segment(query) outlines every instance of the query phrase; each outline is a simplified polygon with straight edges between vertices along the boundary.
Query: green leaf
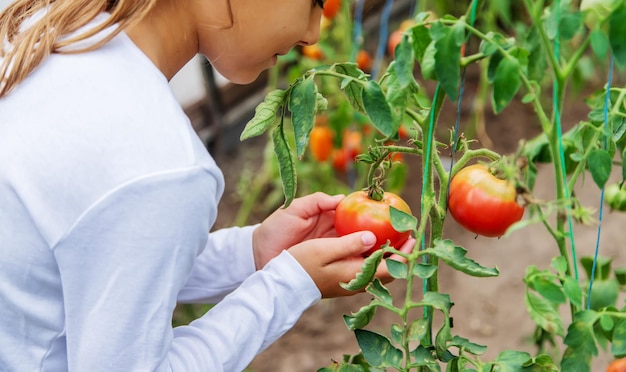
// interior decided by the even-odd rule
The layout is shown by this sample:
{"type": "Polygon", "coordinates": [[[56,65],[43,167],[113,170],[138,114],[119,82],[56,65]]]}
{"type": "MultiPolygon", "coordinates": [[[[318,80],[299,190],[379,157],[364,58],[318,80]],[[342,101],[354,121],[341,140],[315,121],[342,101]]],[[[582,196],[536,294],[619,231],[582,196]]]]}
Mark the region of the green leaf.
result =
{"type": "Polygon", "coordinates": [[[389,272],[393,278],[398,279],[406,279],[408,276],[408,267],[405,263],[389,259],[386,259],[387,267],[389,272]]]}
{"type": "Polygon", "coordinates": [[[412,38],[413,52],[416,59],[418,61],[421,63],[425,53],[432,40],[430,36],[429,29],[424,25],[419,25],[411,29],[412,34],[412,38]]]}
{"type": "Polygon", "coordinates": [[[608,280],[596,280],[592,283],[590,301],[590,308],[596,310],[609,306],[615,306],[617,302],[619,294],[619,287],[617,281],[612,279],[608,280]]]}
{"type": "Polygon", "coordinates": [[[533,280],[534,287],[537,291],[540,294],[546,299],[552,303],[557,304],[561,304],[566,302],[566,297],[561,287],[553,282],[547,278],[538,277],[533,280]]]}
{"type": "Polygon", "coordinates": [[[354,331],[359,345],[365,358],[372,366],[379,367],[394,367],[399,369],[403,356],[402,351],[394,347],[391,343],[389,339],[384,336],[368,330],[358,329],[354,331]]]}
{"type": "Polygon", "coordinates": [[[365,110],[367,114],[370,118],[373,124],[384,136],[389,137],[395,134],[391,109],[381,88],[377,82],[370,80],[365,86],[362,92],[362,99],[365,110]]]}
{"type": "Polygon", "coordinates": [[[454,336],[451,341],[449,346],[454,346],[466,351],[472,354],[476,355],[480,355],[484,354],[487,349],[487,346],[481,345],[471,342],[467,339],[459,336],[454,336]]]}
{"type": "Polygon", "coordinates": [[[606,56],[610,46],[609,40],[606,34],[602,30],[598,29],[593,29],[590,34],[591,47],[595,55],[600,58],[606,58],[606,56]]]}
{"type": "Polygon", "coordinates": [[[495,70],[493,84],[493,96],[492,96],[495,113],[500,113],[511,101],[515,96],[522,85],[522,81],[520,75],[520,63],[518,59],[510,57],[500,60],[495,70]]]}
{"type": "Polygon", "coordinates": [[[569,301],[576,305],[580,307],[582,305],[583,297],[583,291],[581,287],[577,281],[572,277],[568,276],[563,279],[563,286],[564,292],[569,301]]]}
{"type": "Polygon", "coordinates": [[[428,331],[429,323],[428,319],[424,318],[418,318],[409,325],[407,333],[407,337],[409,341],[421,341],[426,335],[428,331]]]}
{"type": "Polygon", "coordinates": [[[524,367],[528,362],[532,360],[530,354],[520,351],[506,350],[498,354],[494,362],[498,367],[497,371],[512,371],[518,371],[522,372],[524,367]]]}
{"type": "Polygon", "coordinates": [[[598,149],[592,151],[589,155],[587,162],[587,165],[590,172],[594,181],[599,188],[603,188],[608,180],[609,179],[612,167],[612,158],[606,150],[598,149]]]}
{"type": "Polygon", "coordinates": [[[422,279],[427,279],[433,276],[436,272],[438,268],[436,265],[425,264],[421,263],[417,263],[413,268],[413,275],[415,275],[422,279]]]}
{"type": "Polygon", "coordinates": [[[433,355],[428,349],[421,345],[419,345],[414,349],[410,353],[414,361],[411,366],[416,367],[426,367],[429,371],[440,372],[441,370],[439,364],[433,355]]]}
{"type": "Polygon", "coordinates": [[[622,319],[617,323],[613,329],[613,335],[611,349],[611,353],[614,357],[619,358],[626,357],[626,320],[622,319]]]}
{"type": "Polygon", "coordinates": [[[551,266],[557,273],[562,274],[562,275],[566,273],[568,263],[566,258],[562,256],[557,256],[553,258],[551,262],[551,266]]]}
{"type": "Polygon", "coordinates": [[[437,353],[438,358],[444,362],[448,361],[452,359],[451,354],[448,350],[448,342],[452,340],[451,330],[450,325],[449,319],[445,319],[435,338],[435,349],[437,353]]]}
{"type": "MultiPolygon", "coordinates": [[[[344,92],[349,102],[354,110],[360,113],[365,113],[365,110],[362,95],[363,97],[363,85],[353,79],[346,78],[341,85],[341,88],[344,92]]],[[[366,79],[362,75],[362,73],[354,63],[340,63],[332,66],[333,70],[341,74],[358,79],[366,79]]]]}
{"type": "Polygon", "coordinates": [[[397,77],[401,87],[406,88],[415,82],[413,73],[414,71],[414,64],[415,58],[414,58],[412,46],[409,41],[407,34],[404,34],[395,51],[394,58],[394,67],[397,72],[397,77]]]}
{"type": "Polygon", "coordinates": [[[299,158],[303,156],[308,144],[309,135],[314,125],[317,99],[317,90],[312,76],[311,76],[298,83],[293,86],[289,100],[289,106],[292,116],[292,124],[294,129],[296,153],[299,158]]]}
{"type": "Polygon", "coordinates": [[[496,268],[487,268],[480,265],[473,260],[466,257],[467,251],[463,247],[457,246],[450,240],[439,240],[441,239],[435,241],[432,253],[454,269],[475,277],[490,277],[499,275],[499,270],[496,268]]]}
{"type": "Polygon", "coordinates": [[[436,50],[435,57],[435,74],[446,94],[453,102],[458,98],[458,90],[460,82],[460,69],[461,47],[463,43],[464,35],[464,22],[459,22],[450,28],[443,26],[440,22],[436,22],[431,27],[431,36],[435,41],[435,46],[436,50]]]}
{"type": "Polygon", "coordinates": [[[344,321],[348,329],[352,331],[363,328],[371,321],[375,314],[377,305],[373,302],[369,304],[360,308],[357,312],[350,315],[343,315],[344,321]]]}
{"type": "Polygon", "coordinates": [[[429,291],[424,294],[423,300],[419,304],[423,306],[430,306],[443,312],[447,317],[453,304],[450,299],[449,295],[436,292],[429,291]]]}
{"type": "Polygon", "coordinates": [[[626,3],[624,3],[612,13],[609,19],[609,40],[615,60],[622,66],[626,66],[626,3]]]}
{"type": "Polygon", "coordinates": [[[573,320],[568,329],[564,342],[568,347],[563,355],[563,359],[561,363],[561,367],[563,371],[577,371],[586,372],[590,371],[590,366],[592,358],[598,353],[594,336],[594,324],[599,319],[599,315],[595,311],[589,310],[585,310],[575,314],[573,320]]]}
{"type": "Polygon", "coordinates": [[[397,323],[393,323],[390,330],[392,341],[398,344],[400,344],[403,342],[404,328],[398,324],[397,323]]]}
{"type": "Polygon", "coordinates": [[[425,51],[422,59],[420,64],[421,66],[421,71],[422,75],[425,80],[432,79],[436,79],[435,72],[435,55],[437,51],[436,46],[436,42],[432,41],[427,47],[425,51]]]}
{"type": "Polygon", "coordinates": [[[417,218],[412,215],[402,211],[390,205],[389,207],[390,211],[390,219],[392,226],[396,231],[401,232],[411,231],[416,228],[417,224],[417,218]]]}
{"type": "Polygon", "coordinates": [[[353,291],[360,290],[364,288],[373,280],[376,270],[378,266],[382,260],[383,256],[383,250],[377,250],[368,257],[365,260],[360,272],[348,283],[340,283],[341,287],[349,291],[353,291]]]}
{"type": "Polygon", "coordinates": [[[569,13],[563,14],[560,20],[559,26],[559,30],[561,38],[565,40],[569,40],[573,38],[580,29],[583,24],[583,15],[580,11],[575,13],[569,13]]]}
{"type": "MultiPolygon", "coordinates": [[[[378,298],[382,303],[388,305],[392,305],[393,299],[389,291],[378,278],[375,278],[367,288],[367,292],[372,294],[378,298]]],[[[390,261],[392,260],[387,260],[390,261]]]]}
{"type": "Polygon", "coordinates": [[[549,333],[550,333],[562,336],[564,333],[562,322],[558,313],[549,301],[543,298],[535,295],[530,291],[526,291],[525,299],[527,310],[529,313],[531,319],[539,326],[549,333]]]}
{"type": "Polygon", "coordinates": [[[241,141],[263,134],[277,122],[278,118],[278,112],[280,108],[284,103],[284,99],[285,91],[278,89],[268,93],[264,99],[255,109],[255,114],[251,120],[246,125],[240,137],[241,141]]]}
{"type": "Polygon", "coordinates": [[[284,135],[283,129],[283,125],[282,123],[272,130],[272,138],[274,147],[274,151],[278,160],[280,177],[282,182],[285,199],[284,207],[288,207],[295,197],[296,195],[296,187],[297,183],[296,178],[296,172],[295,161],[288,143],[284,135]]]}
{"type": "Polygon", "coordinates": [[[594,279],[599,280],[608,280],[611,274],[612,258],[600,255],[595,258],[592,256],[585,256],[580,258],[581,265],[582,265],[588,278],[591,278],[592,271],[594,275],[594,279]],[[596,263],[595,272],[593,269],[594,259],[596,263]]]}

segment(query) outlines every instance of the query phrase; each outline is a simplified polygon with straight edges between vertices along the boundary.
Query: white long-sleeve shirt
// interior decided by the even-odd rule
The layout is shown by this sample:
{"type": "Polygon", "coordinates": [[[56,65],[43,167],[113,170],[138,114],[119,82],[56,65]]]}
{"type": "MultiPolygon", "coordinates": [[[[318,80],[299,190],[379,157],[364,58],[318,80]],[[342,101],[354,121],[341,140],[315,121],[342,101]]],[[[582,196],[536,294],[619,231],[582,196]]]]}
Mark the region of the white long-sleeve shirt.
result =
{"type": "Polygon", "coordinates": [[[251,245],[252,227],[224,229],[208,234],[215,221],[218,203],[225,187],[222,174],[197,136],[172,93],[165,77],[124,33],[94,52],[68,55],[52,55],[7,97],[0,99],[0,371],[241,371],[258,353],[291,328],[303,312],[321,297],[308,274],[286,250],[262,270],[255,271],[251,245]],[[177,301],[219,303],[189,326],[171,327],[171,315],[177,301]]]}

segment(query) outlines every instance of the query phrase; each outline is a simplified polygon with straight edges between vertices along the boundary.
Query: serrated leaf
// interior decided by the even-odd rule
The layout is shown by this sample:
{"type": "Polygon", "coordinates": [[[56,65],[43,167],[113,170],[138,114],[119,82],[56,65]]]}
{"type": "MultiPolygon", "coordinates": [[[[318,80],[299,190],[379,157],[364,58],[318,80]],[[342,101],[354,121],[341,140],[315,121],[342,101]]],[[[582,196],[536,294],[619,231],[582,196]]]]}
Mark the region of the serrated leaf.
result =
{"type": "Polygon", "coordinates": [[[562,322],[558,313],[552,305],[552,304],[545,299],[536,295],[527,290],[525,298],[526,306],[531,319],[539,326],[545,330],[546,332],[562,336],[564,333],[562,322]]]}
{"type": "Polygon", "coordinates": [[[403,355],[402,351],[394,347],[391,343],[389,339],[384,336],[368,330],[357,329],[355,332],[358,344],[365,358],[372,366],[379,367],[391,367],[400,368],[400,364],[402,360],[403,355]]]}
{"type": "Polygon", "coordinates": [[[362,91],[362,100],[365,111],[371,120],[373,125],[385,136],[389,137],[395,134],[391,109],[381,88],[377,82],[370,80],[365,86],[362,91]]]}
{"type": "Polygon", "coordinates": [[[353,109],[358,112],[364,114],[365,110],[362,97],[363,93],[363,85],[353,79],[355,78],[359,80],[362,79],[362,73],[358,68],[356,64],[350,63],[351,64],[343,63],[335,64],[332,67],[333,70],[341,74],[351,77],[350,79],[345,79],[341,86],[341,88],[344,92],[348,101],[353,109]]]}
{"type": "Polygon", "coordinates": [[[431,28],[431,37],[436,40],[435,67],[435,74],[446,94],[452,101],[456,101],[458,97],[458,90],[460,82],[460,69],[461,47],[463,43],[465,29],[463,22],[459,22],[450,28],[441,27],[437,31],[436,22],[431,28]]]}
{"type": "Polygon", "coordinates": [[[360,308],[357,312],[350,315],[343,315],[344,321],[348,329],[352,331],[366,327],[373,318],[376,312],[377,307],[374,302],[360,308]]]}
{"type": "Polygon", "coordinates": [[[294,130],[296,153],[299,158],[302,157],[307,147],[310,133],[314,125],[317,99],[317,90],[312,76],[296,84],[292,87],[289,102],[289,109],[291,113],[292,123],[294,130]]]}
{"type": "Polygon", "coordinates": [[[274,151],[279,165],[279,171],[282,183],[285,200],[284,207],[288,207],[295,197],[296,195],[296,186],[297,182],[296,177],[296,170],[295,161],[288,143],[284,135],[282,124],[272,130],[272,138],[274,147],[274,151]]]}
{"type": "Polygon", "coordinates": [[[368,257],[365,260],[360,272],[348,283],[340,283],[341,287],[349,291],[355,291],[360,290],[364,288],[373,280],[376,270],[378,266],[382,260],[383,256],[383,250],[377,250],[368,257]]]}
{"type": "Polygon", "coordinates": [[[515,96],[522,85],[522,81],[520,75],[520,64],[518,59],[510,57],[501,59],[495,70],[493,81],[493,103],[495,113],[500,113],[511,101],[515,96]]]}
{"type": "Polygon", "coordinates": [[[606,150],[598,149],[592,151],[589,155],[587,162],[587,165],[590,172],[594,181],[599,188],[603,188],[608,180],[609,179],[612,167],[612,158],[606,150]]]}
{"type": "MultiPolygon", "coordinates": [[[[367,288],[367,292],[373,294],[382,303],[388,305],[392,305],[393,299],[389,291],[377,277],[372,282],[367,288]]],[[[390,261],[392,260],[387,260],[390,261]]]]}
{"type": "Polygon", "coordinates": [[[278,89],[268,93],[264,99],[255,109],[255,114],[251,120],[246,125],[240,137],[241,141],[263,134],[277,122],[278,118],[278,112],[280,108],[284,103],[284,97],[285,91],[278,89]]]}
{"type": "Polygon", "coordinates": [[[436,240],[432,250],[434,255],[436,256],[453,268],[469,275],[477,277],[490,277],[499,275],[499,270],[496,268],[487,268],[480,265],[470,258],[465,257],[468,251],[459,246],[456,246],[451,240],[436,240]]]}

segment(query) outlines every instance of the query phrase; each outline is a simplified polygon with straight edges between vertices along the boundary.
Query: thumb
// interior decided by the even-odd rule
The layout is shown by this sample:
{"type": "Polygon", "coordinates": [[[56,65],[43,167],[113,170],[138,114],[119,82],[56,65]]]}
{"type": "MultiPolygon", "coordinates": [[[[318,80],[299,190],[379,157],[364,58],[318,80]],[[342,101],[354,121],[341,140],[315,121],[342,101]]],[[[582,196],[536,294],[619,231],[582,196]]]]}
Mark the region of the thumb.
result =
{"type": "Polygon", "coordinates": [[[377,240],[376,236],[370,231],[361,231],[349,234],[336,238],[330,238],[331,249],[324,250],[327,252],[326,260],[328,263],[350,257],[359,257],[364,253],[371,249],[375,244],[377,240]]]}

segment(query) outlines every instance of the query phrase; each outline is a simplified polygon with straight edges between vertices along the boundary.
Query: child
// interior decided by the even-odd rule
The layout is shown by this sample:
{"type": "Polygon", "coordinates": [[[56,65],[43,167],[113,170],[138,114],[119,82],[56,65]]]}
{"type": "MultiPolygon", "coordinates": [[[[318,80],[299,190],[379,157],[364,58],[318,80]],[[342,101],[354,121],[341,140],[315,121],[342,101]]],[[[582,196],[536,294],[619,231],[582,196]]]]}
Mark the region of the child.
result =
{"type": "MultiPolygon", "coordinates": [[[[323,0],[15,0],[0,17],[0,160],[0,371],[241,371],[261,351],[287,331],[306,309],[323,297],[351,295],[338,285],[356,276],[364,260],[359,255],[369,250],[376,240],[371,232],[360,232],[338,238],[333,226],[333,211],[342,197],[318,193],[297,199],[287,208],[276,211],[259,225],[208,232],[216,220],[217,204],[224,190],[224,179],[170,91],[168,80],[197,53],[204,54],[220,73],[235,83],[248,84],[294,46],[313,44],[318,40],[323,0]],[[189,325],[171,328],[171,314],[177,302],[218,303],[212,310],[189,325]]],[[[384,282],[392,279],[383,264],[377,274],[384,282]]],[[[409,250],[415,241],[411,239],[402,249],[409,250]]]]}

